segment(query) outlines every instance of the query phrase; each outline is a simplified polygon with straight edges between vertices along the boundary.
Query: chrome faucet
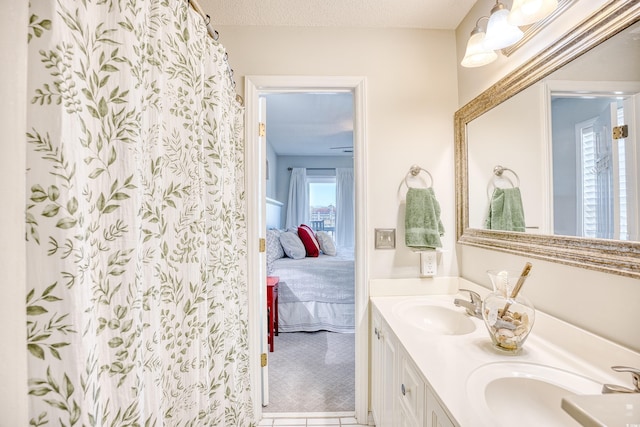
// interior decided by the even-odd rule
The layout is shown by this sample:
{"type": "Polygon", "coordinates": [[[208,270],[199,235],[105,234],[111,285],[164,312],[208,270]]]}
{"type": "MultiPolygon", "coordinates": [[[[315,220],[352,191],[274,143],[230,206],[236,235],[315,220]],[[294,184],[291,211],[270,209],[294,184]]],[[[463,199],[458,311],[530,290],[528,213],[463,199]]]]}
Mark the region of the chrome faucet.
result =
{"type": "Polygon", "coordinates": [[[640,369],[630,367],[622,366],[611,366],[612,369],[617,372],[627,372],[631,373],[632,377],[632,382],[634,386],[634,389],[629,388],[613,384],[604,384],[602,390],[602,394],[617,393],[640,393],[640,369]]]}
{"type": "Polygon", "coordinates": [[[460,289],[460,291],[464,291],[469,293],[470,297],[470,301],[465,300],[457,298],[453,301],[454,305],[460,307],[464,307],[468,315],[477,317],[482,319],[482,300],[479,294],[471,290],[467,289],[460,289]]]}

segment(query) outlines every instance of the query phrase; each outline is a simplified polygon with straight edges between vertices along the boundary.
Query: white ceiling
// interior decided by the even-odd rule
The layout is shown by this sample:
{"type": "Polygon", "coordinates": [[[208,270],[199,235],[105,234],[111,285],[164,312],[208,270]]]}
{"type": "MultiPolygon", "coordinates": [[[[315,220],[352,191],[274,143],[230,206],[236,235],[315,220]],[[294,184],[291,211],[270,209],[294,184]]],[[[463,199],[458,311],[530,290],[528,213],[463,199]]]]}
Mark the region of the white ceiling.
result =
{"type": "Polygon", "coordinates": [[[258,26],[343,27],[445,29],[454,30],[477,0],[198,0],[203,9],[210,17],[214,27],[226,25],[241,26],[249,25],[258,26]]]}

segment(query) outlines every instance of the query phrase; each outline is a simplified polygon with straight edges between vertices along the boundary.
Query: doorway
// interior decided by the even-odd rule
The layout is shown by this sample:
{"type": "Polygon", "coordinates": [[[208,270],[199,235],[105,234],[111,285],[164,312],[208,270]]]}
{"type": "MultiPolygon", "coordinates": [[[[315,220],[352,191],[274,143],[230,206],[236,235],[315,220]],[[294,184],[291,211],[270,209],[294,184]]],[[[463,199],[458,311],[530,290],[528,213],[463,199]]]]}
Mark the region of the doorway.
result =
{"type": "MultiPolygon", "coordinates": [[[[266,226],[265,202],[266,150],[265,142],[261,141],[259,128],[260,116],[259,99],[261,95],[278,92],[351,91],[354,100],[353,161],[355,184],[355,217],[359,219],[355,227],[355,368],[355,417],[362,423],[366,423],[368,411],[368,317],[367,307],[368,297],[366,270],[367,249],[365,243],[366,217],[364,213],[366,197],[364,184],[366,180],[366,146],[364,142],[365,94],[365,79],[360,77],[299,77],[277,76],[249,76],[245,82],[246,116],[246,134],[247,208],[252,214],[247,218],[249,248],[258,248],[266,226]]],[[[250,316],[249,338],[253,391],[257,420],[262,417],[262,407],[258,403],[263,401],[263,390],[259,387],[268,375],[268,355],[267,366],[261,368],[261,363],[266,333],[263,320],[266,315],[266,298],[262,283],[266,274],[266,259],[264,253],[250,250],[248,272],[250,316]]]]}
{"type": "Polygon", "coordinates": [[[259,95],[266,100],[265,110],[267,163],[266,188],[267,208],[267,273],[273,283],[278,277],[278,335],[271,336],[268,357],[268,387],[263,396],[263,410],[269,414],[312,412],[316,413],[355,412],[354,260],[353,127],[353,95],[351,90],[314,91],[310,92],[273,92],[259,95]],[[301,223],[313,230],[303,236],[316,238],[320,250],[313,245],[297,260],[288,245],[280,245],[279,239],[285,229],[287,239],[295,239],[301,223]]]}

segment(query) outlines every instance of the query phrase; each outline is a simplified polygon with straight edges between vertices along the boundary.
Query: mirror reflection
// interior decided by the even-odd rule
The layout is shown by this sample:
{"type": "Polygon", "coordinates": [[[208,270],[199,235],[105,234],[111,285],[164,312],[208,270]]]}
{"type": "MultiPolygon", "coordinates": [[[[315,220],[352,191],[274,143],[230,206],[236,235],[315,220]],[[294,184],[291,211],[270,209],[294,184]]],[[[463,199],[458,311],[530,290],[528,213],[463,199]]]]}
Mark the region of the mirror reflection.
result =
{"type": "Polygon", "coordinates": [[[573,92],[565,93],[551,91],[552,130],[554,234],[622,240],[638,240],[638,160],[636,151],[637,143],[634,132],[629,136],[629,124],[638,123],[634,107],[637,95],[623,95],[616,91],[586,95],[573,92]]]}
{"type": "Polygon", "coordinates": [[[638,169],[640,161],[640,143],[637,128],[640,121],[640,22],[622,32],[467,124],[468,149],[469,227],[473,228],[622,240],[639,240],[640,184],[638,169]],[[497,175],[495,168],[500,165],[504,172],[497,175]]]}

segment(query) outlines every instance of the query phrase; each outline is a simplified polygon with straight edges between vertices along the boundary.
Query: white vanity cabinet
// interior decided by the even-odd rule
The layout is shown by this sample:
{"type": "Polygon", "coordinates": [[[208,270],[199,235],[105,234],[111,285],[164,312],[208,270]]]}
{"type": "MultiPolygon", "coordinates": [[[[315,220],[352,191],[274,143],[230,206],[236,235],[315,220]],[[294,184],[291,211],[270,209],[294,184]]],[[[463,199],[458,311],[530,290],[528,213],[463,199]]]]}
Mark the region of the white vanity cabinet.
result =
{"type": "Polygon", "coordinates": [[[489,290],[461,278],[455,281],[444,279],[416,283],[413,279],[382,279],[371,282],[372,296],[370,300],[371,413],[377,427],[490,427],[520,425],[524,419],[530,425],[575,425],[561,406],[561,399],[593,394],[600,399],[602,384],[628,384],[629,379],[612,371],[611,366],[640,366],[640,352],[626,348],[540,311],[536,312],[535,329],[527,341],[525,350],[515,355],[493,349],[483,320],[467,316],[464,309],[456,306],[457,289],[470,289],[485,298],[489,290]],[[454,290],[442,289],[453,284],[457,284],[454,290]],[[505,396],[501,400],[490,396],[505,396]],[[394,291],[408,294],[395,295],[394,291]],[[460,322],[466,325],[460,330],[460,322]],[[508,405],[501,405],[503,399],[508,405]]]}
{"type": "Polygon", "coordinates": [[[372,314],[371,337],[372,360],[371,367],[371,388],[372,392],[371,401],[371,410],[377,427],[394,427],[395,392],[396,375],[395,371],[397,363],[396,340],[378,312],[375,309],[372,314]]]}
{"type": "Polygon", "coordinates": [[[454,427],[445,411],[440,405],[433,392],[429,389],[423,376],[409,355],[399,342],[377,309],[373,306],[371,321],[371,410],[376,427],[454,427]]]}

